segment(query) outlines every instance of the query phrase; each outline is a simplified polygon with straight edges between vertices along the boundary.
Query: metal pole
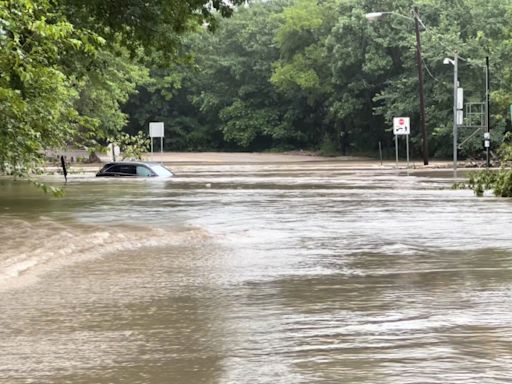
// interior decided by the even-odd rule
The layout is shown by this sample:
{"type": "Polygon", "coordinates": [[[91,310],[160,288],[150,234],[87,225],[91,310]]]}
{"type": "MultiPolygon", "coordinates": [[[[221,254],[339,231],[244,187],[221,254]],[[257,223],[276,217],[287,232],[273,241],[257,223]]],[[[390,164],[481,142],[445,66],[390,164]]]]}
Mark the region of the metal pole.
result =
{"type": "Polygon", "coordinates": [[[406,137],[406,144],[407,160],[407,169],[409,169],[409,134],[407,134],[406,137]]]}
{"type": "Polygon", "coordinates": [[[453,62],[454,67],[453,88],[453,169],[455,173],[457,170],[457,165],[458,138],[457,115],[457,109],[458,99],[457,101],[458,93],[458,56],[456,53],[453,62]]]}
{"type": "Polygon", "coordinates": [[[419,85],[420,116],[420,120],[422,139],[422,154],[424,165],[428,165],[429,162],[428,157],[428,145],[427,140],[426,121],[424,93],[423,69],[421,55],[421,46],[419,26],[419,12],[417,7],[414,7],[413,11],[414,13],[415,26],[416,38],[416,57],[418,73],[419,85]]]}
{"type": "Polygon", "coordinates": [[[379,148],[380,162],[381,166],[383,165],[383,161],[382,148],[381,141],[379,141],[379,148]]]}
{"type": "Polygon", "coordinates": [[[162,136],[160,142],[161,140],[161,153],[163,153],[163,138],[162,136]]]}
{"type": "Polygon", "coordinates": [[[398,135],[395,135],[395,144],[396,160],[396,164],[395,168],[399,169],[398,168],[398,135]]]}
{"type": "Polygon", "coordinates": [[[151,137],[151,160],[153,160],[153,137],[151,137]]]}
{"type": "Polygon", "coordinates": [[[61,159],[61,165],[63,172],[63,174],[65,178],[65,182],[67,183],[67,170],[66,168],[64,156],[61,156],[60,161],[61,159]]]}
{"type": "MultiPolygon", "coordinates": [[[[486,101],[487,105],[486,122],[487,133],[490,133],[490,81],[489,62],[489,58],[487,55],[486,60],[486,101]]],[[[486,149],[486,165],[488,169],[490,166],[490,148],[489,145],[486,149]]]]}

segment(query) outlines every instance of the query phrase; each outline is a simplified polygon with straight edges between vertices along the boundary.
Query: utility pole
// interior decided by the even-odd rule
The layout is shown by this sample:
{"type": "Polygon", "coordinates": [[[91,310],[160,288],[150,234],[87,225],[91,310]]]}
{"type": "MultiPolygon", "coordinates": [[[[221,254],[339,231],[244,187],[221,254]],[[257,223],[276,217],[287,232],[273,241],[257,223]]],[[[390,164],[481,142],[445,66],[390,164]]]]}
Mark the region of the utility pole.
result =
{"type": "Polygon", "coordinates": [[[423,68],[421,54],[421,46],[419,24],[419,11],[417,7],[413,8],[414,15],[416,38],[416,57],[418,73],[419,85],[420,113],[420,122],[422,138],[422,154],[424,165],[428,165],[429,162],[428,157],[428,150],[425,111],[424,88],[423,68]]]}
{"type": "Polygon", "coordinates": [[[487,136],[489,139],[489,145],[486,145],[486,164],[487,170],[490,166],[490,81],[489,62],[489,58],[487,55],[486,60],[486,105],[487,103],[486,112],[486,122],[487,136]]]}
{"type": "Polygon", "coordinates": [[[453,167],[455,173],[457,170],[458,133],[457,120],[458,92],[458,55],[455,53],[453,63],[454,68],[453,87],[453,146],[453,167]]]}
{"type": "Polygon", "coordinates": [[[377,20],[388,14],[393,15],[414,21],[415,25],[416,43],[416,59],[418,72],[419,86],[420,117],[420,123],[422,139],[422,154],[424,165],[428,165],[429,162],[428,157],[428,149],[426,123],[425,103],[424,92],[424,83],[423,68],[421,54],[420,27],[420,24],[425,27],[423,23],[419,18],[419,12],[418,7],[414,7],[410,12],[413,13],[413,17],[405,16],[395,12],[371,12],[366,14],[366,18],[370,21],[377,20]]]}

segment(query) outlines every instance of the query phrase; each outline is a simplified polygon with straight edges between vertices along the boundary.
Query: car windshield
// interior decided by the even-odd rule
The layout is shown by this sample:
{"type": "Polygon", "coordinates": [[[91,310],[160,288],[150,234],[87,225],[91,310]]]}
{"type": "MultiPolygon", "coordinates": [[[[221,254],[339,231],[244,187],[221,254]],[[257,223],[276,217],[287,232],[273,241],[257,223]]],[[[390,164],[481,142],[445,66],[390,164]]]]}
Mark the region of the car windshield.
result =
{"type": "Polygon", "coordinates": [[[173,173],[163,166],[158,164],[151,164],[150,166],[151,168],[158,176],[163,177],[168,177],[173,175],[173,173]]]}

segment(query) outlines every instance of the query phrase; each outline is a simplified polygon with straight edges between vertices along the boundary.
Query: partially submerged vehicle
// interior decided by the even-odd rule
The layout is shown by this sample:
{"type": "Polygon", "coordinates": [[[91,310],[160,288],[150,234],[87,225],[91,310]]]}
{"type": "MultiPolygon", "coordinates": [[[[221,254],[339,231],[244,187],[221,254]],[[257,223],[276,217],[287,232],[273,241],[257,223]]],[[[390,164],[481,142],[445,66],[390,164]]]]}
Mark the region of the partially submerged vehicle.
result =
{"type": "Polygon", "coordinates": [[[148,162],[126,162],[111,162],[106,164],[102,168],[96,175],[98,177],[140,177],[142,178],[149,177],[168,178],[174,176],[172,172],[160,163],[148,162]]]}

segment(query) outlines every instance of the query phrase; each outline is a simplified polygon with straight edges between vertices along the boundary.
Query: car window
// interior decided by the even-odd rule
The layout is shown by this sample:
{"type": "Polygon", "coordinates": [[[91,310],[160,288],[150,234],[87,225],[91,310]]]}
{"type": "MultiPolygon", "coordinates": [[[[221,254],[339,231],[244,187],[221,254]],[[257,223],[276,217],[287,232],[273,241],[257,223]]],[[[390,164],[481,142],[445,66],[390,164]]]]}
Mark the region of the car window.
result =
{"type": "Polygon", "coordinates": [[[146,166],[138,165],[136,167],[136,172],[137,176],[150,177],[154,175],[152,171],[148,168],[146,166]]]}
{"type": "Polygon", "coordinates": [[[116,172],[120,172],[120,165],[112,165],[106,169],[105,168],[105,172],[111,173],[116,172]]]}
{"type": "Polygon", "coordinates": [[[136,175],[136,167],[133,165],[125,165],[121,166],[121,173],[127,174],[130,175],[136,175]]]}
{"type": "Polygon", "coordinates": [[[134,165],[118,164],[109,168],[106,172],[110,173],[114,173],[128,175],[136,175],[136,168],[134,165]]]}
{"type": "Polygon", "coordinates": [[[100,172],[102,172],[102,173],[107,171],[108,169],[108,168],[112,167],[112,163],[111,165],[110,163],[105,165],[101,168],[100,172]]]}
{"type": "Polygon", "coordinates": [[[158,176],[162,177],[166,177],[173,176],[173,174],[171,171],[164,167],[160,165],[156,164],[152,164],[151,167],[151,168],[158,176]]]}

